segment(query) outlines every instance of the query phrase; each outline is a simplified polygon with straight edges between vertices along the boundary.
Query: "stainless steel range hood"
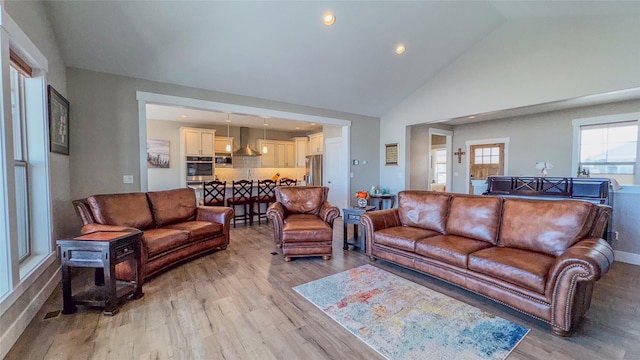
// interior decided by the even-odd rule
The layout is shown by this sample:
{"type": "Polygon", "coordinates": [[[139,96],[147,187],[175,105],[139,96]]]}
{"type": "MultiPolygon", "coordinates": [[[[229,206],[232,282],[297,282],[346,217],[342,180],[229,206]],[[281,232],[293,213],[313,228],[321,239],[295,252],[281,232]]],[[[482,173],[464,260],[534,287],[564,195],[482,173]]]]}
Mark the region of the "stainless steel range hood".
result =
{"type": "Polygon", "coordinates": [[[240,127],[240,149],[233,153],[233,156],[246,156],[253,157],[262,155],[261,153],[251,148],[248,143],[249,135],[249,127],[240,127]]]}

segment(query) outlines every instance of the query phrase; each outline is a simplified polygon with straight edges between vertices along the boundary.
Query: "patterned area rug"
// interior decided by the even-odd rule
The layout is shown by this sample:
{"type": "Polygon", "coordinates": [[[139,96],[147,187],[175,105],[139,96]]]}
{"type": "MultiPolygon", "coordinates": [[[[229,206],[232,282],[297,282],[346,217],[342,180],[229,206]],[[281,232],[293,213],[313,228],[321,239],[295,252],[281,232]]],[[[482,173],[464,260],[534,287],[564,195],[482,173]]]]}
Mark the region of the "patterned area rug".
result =
{"type": "Polygon", "coordinates": [[[370,265],[365,265],[298,286],[294,290],[318,307],[341,325],[388,359],[505,359],[530,330],[490,314],[395,275],[370,265]]]}

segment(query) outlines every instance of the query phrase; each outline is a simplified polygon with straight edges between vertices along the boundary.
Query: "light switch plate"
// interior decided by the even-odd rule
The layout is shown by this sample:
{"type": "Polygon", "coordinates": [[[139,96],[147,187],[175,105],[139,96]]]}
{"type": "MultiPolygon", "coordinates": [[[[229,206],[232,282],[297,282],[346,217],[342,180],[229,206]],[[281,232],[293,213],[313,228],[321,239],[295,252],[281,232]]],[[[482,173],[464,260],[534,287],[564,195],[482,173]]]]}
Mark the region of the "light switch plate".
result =
{"type": "Polygon", "coordinates": [[[123,183],[128,184],[132,184],[133,182],[133,175],[124,175],[123,178],[123,183]]]}

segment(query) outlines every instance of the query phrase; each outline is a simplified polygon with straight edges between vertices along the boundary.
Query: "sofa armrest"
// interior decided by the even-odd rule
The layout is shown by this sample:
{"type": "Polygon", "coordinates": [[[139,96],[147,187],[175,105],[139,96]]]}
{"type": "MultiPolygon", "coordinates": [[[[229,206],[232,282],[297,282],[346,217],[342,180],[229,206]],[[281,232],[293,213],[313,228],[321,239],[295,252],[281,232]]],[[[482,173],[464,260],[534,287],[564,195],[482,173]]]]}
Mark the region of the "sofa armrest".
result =
{"type": "Polygon", "coordinates": [[[332,205],[328,202],[325,201],[322,205],[320,209],[319,215],[323,220],[326,223],[333,227],[334,220],[340,216],[340,211],[338,207],[332,205]]]}
{"type": "Polygon", "coordinates": [[[284,221],[286,215],[284,207],[280,202],[276,202],[271,204],[267,210],[267,217],[272,220],[274,229],[274,243],[277,245],[281,245],[282,241],[282,232],[284,221]]]}
{"type": "Polygon", "coordinates": [[[551,325],[562,331],[569,331],[572,327],[573,322],[581,316],[580,312],[588,310],[593,283],[607,273],[614,260],[614,253],[612,248],[604,239],[592,237],[583,239],[567,249],[563,254],[558,257],[549,269],[547,283],[545,291],[547,296],[551,301],[552,311],[551,325]]]}
{"type": "Polygon", "coordinates": [[[234,210],[228,207],[210,206],[198,206],[196,213],[196,221],[207,221],[213,223],[218,223],[223,225],[223,232],[226,239],[226,243],[229,244],[230,238],[229,231],[230,233],[230,222],[234,215],[234,210]]]}
{"type": "Polygon", "coordinates": [[[383,229],[402,225],[399,217],[398,208],[393,208],[391,209],[367,212],[360,216],[360,223],[365,227],[366,247],[366,252],[370,257],[375,232],[383,229]]]}

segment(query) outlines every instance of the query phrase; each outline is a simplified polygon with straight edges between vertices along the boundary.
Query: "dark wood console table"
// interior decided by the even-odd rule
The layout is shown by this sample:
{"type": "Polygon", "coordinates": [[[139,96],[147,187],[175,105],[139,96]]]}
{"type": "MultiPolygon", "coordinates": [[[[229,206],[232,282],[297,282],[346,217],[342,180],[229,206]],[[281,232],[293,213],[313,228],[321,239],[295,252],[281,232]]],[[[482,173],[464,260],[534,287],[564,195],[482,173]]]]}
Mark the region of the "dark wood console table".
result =
{"type": "Polygon", "coordinates": [[[122,231],[115,232],[100,231],[69,239],[63,239],[57,240],[57,244],[60,248],[62,256],[62,268],[63,314],[73,314],[77,309],[76,305],[103,306],[105,317],[117,314],[119,302],[128,296],[132,299],[138,299],[143,296],[142,287],[143,283],[141,257],[141,231],[134,232],[122,231]],[[86,290],[76,295],[72,295],[71,276],[70,272],[72,267],[95,268],[95,287],[86,290]],[[135,281],[131,282],[115,280],[115,267],[117,263],[130,260],[136,264],[136,272],[135,281]]]}

